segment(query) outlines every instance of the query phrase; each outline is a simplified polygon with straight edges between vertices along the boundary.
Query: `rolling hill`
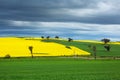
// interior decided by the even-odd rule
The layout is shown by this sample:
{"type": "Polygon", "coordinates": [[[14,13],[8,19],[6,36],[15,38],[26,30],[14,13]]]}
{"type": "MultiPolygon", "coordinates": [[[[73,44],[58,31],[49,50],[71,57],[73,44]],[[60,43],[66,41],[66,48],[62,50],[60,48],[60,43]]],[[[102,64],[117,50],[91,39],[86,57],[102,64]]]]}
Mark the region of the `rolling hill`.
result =
{"type": "Polygon", "coordinates": [[[37,38],[20,38],[16,37],[18,38],[14,37],[2,37],[4,38],[0,38],[0,57],[6,57],[4,56],[10,55],[12,57],[27,57],[31,56],[31,54],[29,48],[31,46],[33,47],[32,54],[35,56],[65,56],[80,55],[84,55],[82,56],[90,55],[90,53],[81,49],[78,48],[74,46],[68,46],[61,44],[53,42],[46,42],[40,41],[43,39],[37,38]]]}

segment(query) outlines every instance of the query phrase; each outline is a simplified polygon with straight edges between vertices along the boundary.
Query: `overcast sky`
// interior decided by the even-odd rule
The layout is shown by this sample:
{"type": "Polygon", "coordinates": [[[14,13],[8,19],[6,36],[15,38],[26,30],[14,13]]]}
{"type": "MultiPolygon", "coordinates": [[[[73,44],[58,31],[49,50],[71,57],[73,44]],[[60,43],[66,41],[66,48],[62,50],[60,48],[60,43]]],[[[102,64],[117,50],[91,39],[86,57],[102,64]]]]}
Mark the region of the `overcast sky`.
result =
{"type": "Polygon", "coordinates": [[[99,40],[103,38],[109,38],[112,40],[120,41],[120,0],[0,0],[0,36],[50,36],[52,37],[57,35],[58,36],[66,38],[70,37],[74,39],[92,39],[99,40]]]}

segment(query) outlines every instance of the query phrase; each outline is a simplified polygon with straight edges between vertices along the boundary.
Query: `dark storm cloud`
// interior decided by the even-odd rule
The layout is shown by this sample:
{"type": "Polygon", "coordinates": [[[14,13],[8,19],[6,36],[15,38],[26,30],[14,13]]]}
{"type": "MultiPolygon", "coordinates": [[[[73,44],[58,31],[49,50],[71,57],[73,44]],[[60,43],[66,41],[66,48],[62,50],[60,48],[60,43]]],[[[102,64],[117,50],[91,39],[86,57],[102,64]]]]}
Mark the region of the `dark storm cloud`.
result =
{"type": "Polygon", "coordinates": [[[104,37],[105,36],[110,36],[112,37],[116,35],[117,36],[116,39],[120,37],[118,34],[120,34],[119,29],[120,31],[120,26],[119,28],[120,22],[120,8],[119,3],[120,5],[120,0],[0,0],[0,35],[17,35],[15,36],[22,35],[35,35],[33,36],[40,35],[55,35],[57,34],[61,36],[68,37],[76,37],[80,36],[83,38],[90,38],[90,39],[94,38],[94,39],[99,37],[100,36],[104,37]]]}
{"type": "MultiPolygon", "coordinates": [[[[50,11],[56,11],[62,8],[74,8],[78,7],[79,8],[80,6],[72,3],[74,1],[69,0],[71,1],[63,0],[23,0],[25,1],[21,0],[10,0],[12,1],[6,0],[1,0],[0,3],[0,18],[3,19],[14,20],[18,20],[22,21],[20,20],[31,21],[56,21],[56,17],[59,20],[64,21],[66,20],[66,17],[65,20],[64,19],[65,15],[66,16],[68,15],[57,14],[53,14],[55,13],[50,11]],[[74,5],[71,5],[72,4],[74,5]],[[63,18],[60,18],[61,17],[63,18]]],[[[83,7],[83,3],[81,6],[81,7],[83,7]]]]}
{"type": "MultiPolygon", "coordinates": [[[[104,4],[105,2],[105,0],[98,1],[96,0],[0,0],[0,19],[4,20],[8,20],[25,21],[34,21],[51,22],[74,22],[91,23],[106,24],[110,24],[114,23],[115,24],[119,24],[120,22],[120,18],[117,16],[120,16],[119,14],[112,16],[112,14],[106,15],[106,13],[102,13],[101,15],[101,11],[99,15],[99,13],[93,14],[92,13],[96,12],[98,5],[98,3],[103,1],[104,4]],[[90,10],[88,9],[93,10],[90,14],[88,11],[86,12],[83,11],[90,10]],[[114,20],[111,19],[115,18],[117,18],[117,22],[114,20]],[[77,16],[73,14],[76,13],[77,13],[77,16]],[[85,12],[85,15],[83,16],[81,16],[84,14],[85,12]],[[76,10],[77,9],[79,10],[76,10]],[[81,14],[82,12],[82,15],[81,14]],[[106,16],[108,17],[105,17],[106,16]]],[[[110,0],[111,4],[113,0],[110,0]]]]}

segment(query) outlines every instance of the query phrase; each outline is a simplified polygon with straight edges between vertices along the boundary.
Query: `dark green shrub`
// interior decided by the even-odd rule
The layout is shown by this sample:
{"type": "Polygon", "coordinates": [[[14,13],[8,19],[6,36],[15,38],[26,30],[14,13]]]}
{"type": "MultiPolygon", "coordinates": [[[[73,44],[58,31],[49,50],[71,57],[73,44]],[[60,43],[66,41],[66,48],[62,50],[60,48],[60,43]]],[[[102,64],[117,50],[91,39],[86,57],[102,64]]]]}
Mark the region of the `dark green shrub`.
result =
{"type": "Polygon", "coordinates": [[[7,56],[6,54],[4,58],[10,58],[11,57],[8,53],[7,56]]]}

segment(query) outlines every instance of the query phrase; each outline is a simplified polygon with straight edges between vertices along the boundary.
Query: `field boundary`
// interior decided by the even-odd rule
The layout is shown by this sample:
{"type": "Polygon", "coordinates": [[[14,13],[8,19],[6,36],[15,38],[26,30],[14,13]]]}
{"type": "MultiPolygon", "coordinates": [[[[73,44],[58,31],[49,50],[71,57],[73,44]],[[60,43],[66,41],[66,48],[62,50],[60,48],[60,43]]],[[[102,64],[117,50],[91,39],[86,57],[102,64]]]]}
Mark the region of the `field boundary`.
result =
{"type": "MultiPolygon", "coordinates": [[[[40,58],[52,58],[50,59],[55,58],[61,58],[66,59],[64,58],[68,59],[72,58],[70,59],[76,59],[89,60],[95,60],[95,58],[92,56],[85,56],[87,57],[83,56],[34,56],[33,59],[40,58]]],[[[96,61],[97,60],[120,60],[120,56],[96,56],[96,61]]],[[[32,57],[10,57],[11,58],[0,57],[0,59],[27,59],[28,58],[28,59],[32,57]]]]}

